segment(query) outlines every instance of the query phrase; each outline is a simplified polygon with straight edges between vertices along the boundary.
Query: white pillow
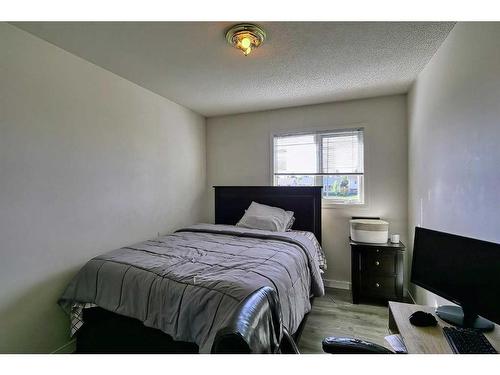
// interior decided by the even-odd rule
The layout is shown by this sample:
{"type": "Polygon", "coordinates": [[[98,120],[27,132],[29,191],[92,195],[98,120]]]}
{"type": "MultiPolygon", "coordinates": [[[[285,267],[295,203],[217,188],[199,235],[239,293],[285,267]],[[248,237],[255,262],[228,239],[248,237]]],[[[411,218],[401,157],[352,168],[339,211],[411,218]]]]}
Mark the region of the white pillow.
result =
{"type": "Polygon", "coordinates": [[[286,211],[280,208],[265,205],[254,202],[253,201],[247,210],[246,210],[244,215],[236,225],[241,227],[266,230],[271,231],[285,232],[293,218],[293,211],[286,211]]]}

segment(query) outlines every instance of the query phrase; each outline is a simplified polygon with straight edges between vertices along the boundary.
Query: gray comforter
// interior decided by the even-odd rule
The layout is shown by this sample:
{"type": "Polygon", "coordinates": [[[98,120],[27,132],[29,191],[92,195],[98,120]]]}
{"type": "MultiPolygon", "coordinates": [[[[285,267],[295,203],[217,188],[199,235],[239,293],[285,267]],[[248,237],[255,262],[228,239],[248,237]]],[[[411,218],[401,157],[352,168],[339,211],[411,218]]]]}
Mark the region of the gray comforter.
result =
{"type": "Polygon", "coordinates": [[[158,329],[170,335],[176,340],[195,342],[203,353],[209,352],[216,333],[225,323],[240,302],[259,287],[270,286],[278,292],[284,324],[290,332],[295,332],[304,316],[311,308],[309,299],[311,295],[320,296],[325,293],[313,244],[306,236],[292,232],[281,233],[247,229],[224,225],[198,224],[159,238],[109,252],[89,261],[71,282],[59,300],[60,304],[68,313],[75,304],[95,304],[107,310],[142,321],[144,325],[158,329]]]}

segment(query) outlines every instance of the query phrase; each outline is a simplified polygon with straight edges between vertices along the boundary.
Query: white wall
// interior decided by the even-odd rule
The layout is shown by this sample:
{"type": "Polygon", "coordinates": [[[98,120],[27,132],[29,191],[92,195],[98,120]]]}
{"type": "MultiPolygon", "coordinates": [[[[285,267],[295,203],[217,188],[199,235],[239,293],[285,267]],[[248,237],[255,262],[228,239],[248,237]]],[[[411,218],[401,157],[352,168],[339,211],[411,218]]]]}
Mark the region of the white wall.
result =
{"type": "Polygon", "coordinates": [[[269,185],[271,181],[270,158],[270,137],[273,132],[314,129],[332,129],[363,125],[365,129],[366,197],[368,204],[362,208],[323,208],[323,246],[327,255],[328,267],[326,279],[338,281],[333,285],[346,287],[350,281],[350,249],[348,243],[349,230],[348,221],[352,215],[380,216],[390,220],[390,231],[402,234],[402,240],[406,242],[407,236],[407,131],[406,95],[394,96],[300,107],[212,118],[207,119],[207,153],[208,199],[209,218],[213,221],[213,185],[269,185]]]}
{"type": "MultiPolygon", "coordinates": [[[[500,43],[500,23],[458,23],[437,52],[419,76],[408,97],[409,109],[409,224],[411,237],[416,225],[500,243],[500,43]]],[[[435,305],[444,301],[419,287],[414,286],[410,289],[418,303],[435,305]]]]}
{"type": "Polygon", "coordinates": [[[103,252],[149,238],[204,219],[206,211],[205,196],[205,118],[12,26],[4,23],[0,27],[0,352],[51,352],[69,341],[68,319],[56,303],[67,282],[88,259],[103,252]]]}

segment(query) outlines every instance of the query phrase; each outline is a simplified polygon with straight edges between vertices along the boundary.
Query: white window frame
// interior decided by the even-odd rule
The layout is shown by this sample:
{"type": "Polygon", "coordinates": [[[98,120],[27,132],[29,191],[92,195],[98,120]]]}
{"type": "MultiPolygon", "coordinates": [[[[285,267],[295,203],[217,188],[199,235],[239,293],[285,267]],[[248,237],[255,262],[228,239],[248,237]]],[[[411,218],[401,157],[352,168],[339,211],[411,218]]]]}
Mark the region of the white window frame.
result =
{"type": "MultiPolygon", "coordinates": [[[[363,199],[363,203],[345,203],[338,200],[322,198],[322,204],[323,208],[366,208],[368,205],[367,174],[367,158],[365,157],[367,153],[367,131],[363,124],[351,124],[351,126],[334,127],[316,128],[312,128],[305,130],[297,130],[273,132],[270,135],[270,185],[274,187],[274,179],[275,175],[274,170],[275,163],[274,142],[275,137],[315,134],[317,136],[330,133],[337,133],[359,130],[363,131],[363,178],[361,179],[361,183],[363,199]]],[[[317,176],[318,182],[316,186],[322,186],[322,181],[321,176],[317,176]]],[[[318,159],[318,163],[321,163],[322,155],[319,155],[318,159]]],[[[320,148],[317,153],[322,154],[320,148]]]]}

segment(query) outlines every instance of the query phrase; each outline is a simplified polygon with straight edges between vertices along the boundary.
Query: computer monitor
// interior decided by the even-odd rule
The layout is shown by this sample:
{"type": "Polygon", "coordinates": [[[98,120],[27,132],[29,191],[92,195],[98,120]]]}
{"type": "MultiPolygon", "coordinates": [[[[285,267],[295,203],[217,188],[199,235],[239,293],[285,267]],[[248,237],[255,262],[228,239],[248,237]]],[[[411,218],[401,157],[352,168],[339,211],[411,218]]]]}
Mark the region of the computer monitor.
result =
{"type": "Polygon", "coordinates": [[[441,306],[437,308],[436,313],[440,318],[454,325],[486,331],[494,328],[493,322],[500,323],[500,244],[460,236],[419,227],[415,227],[415,232],[411,278],[411,282],[436,294],[460,306],[441,306]]]}

